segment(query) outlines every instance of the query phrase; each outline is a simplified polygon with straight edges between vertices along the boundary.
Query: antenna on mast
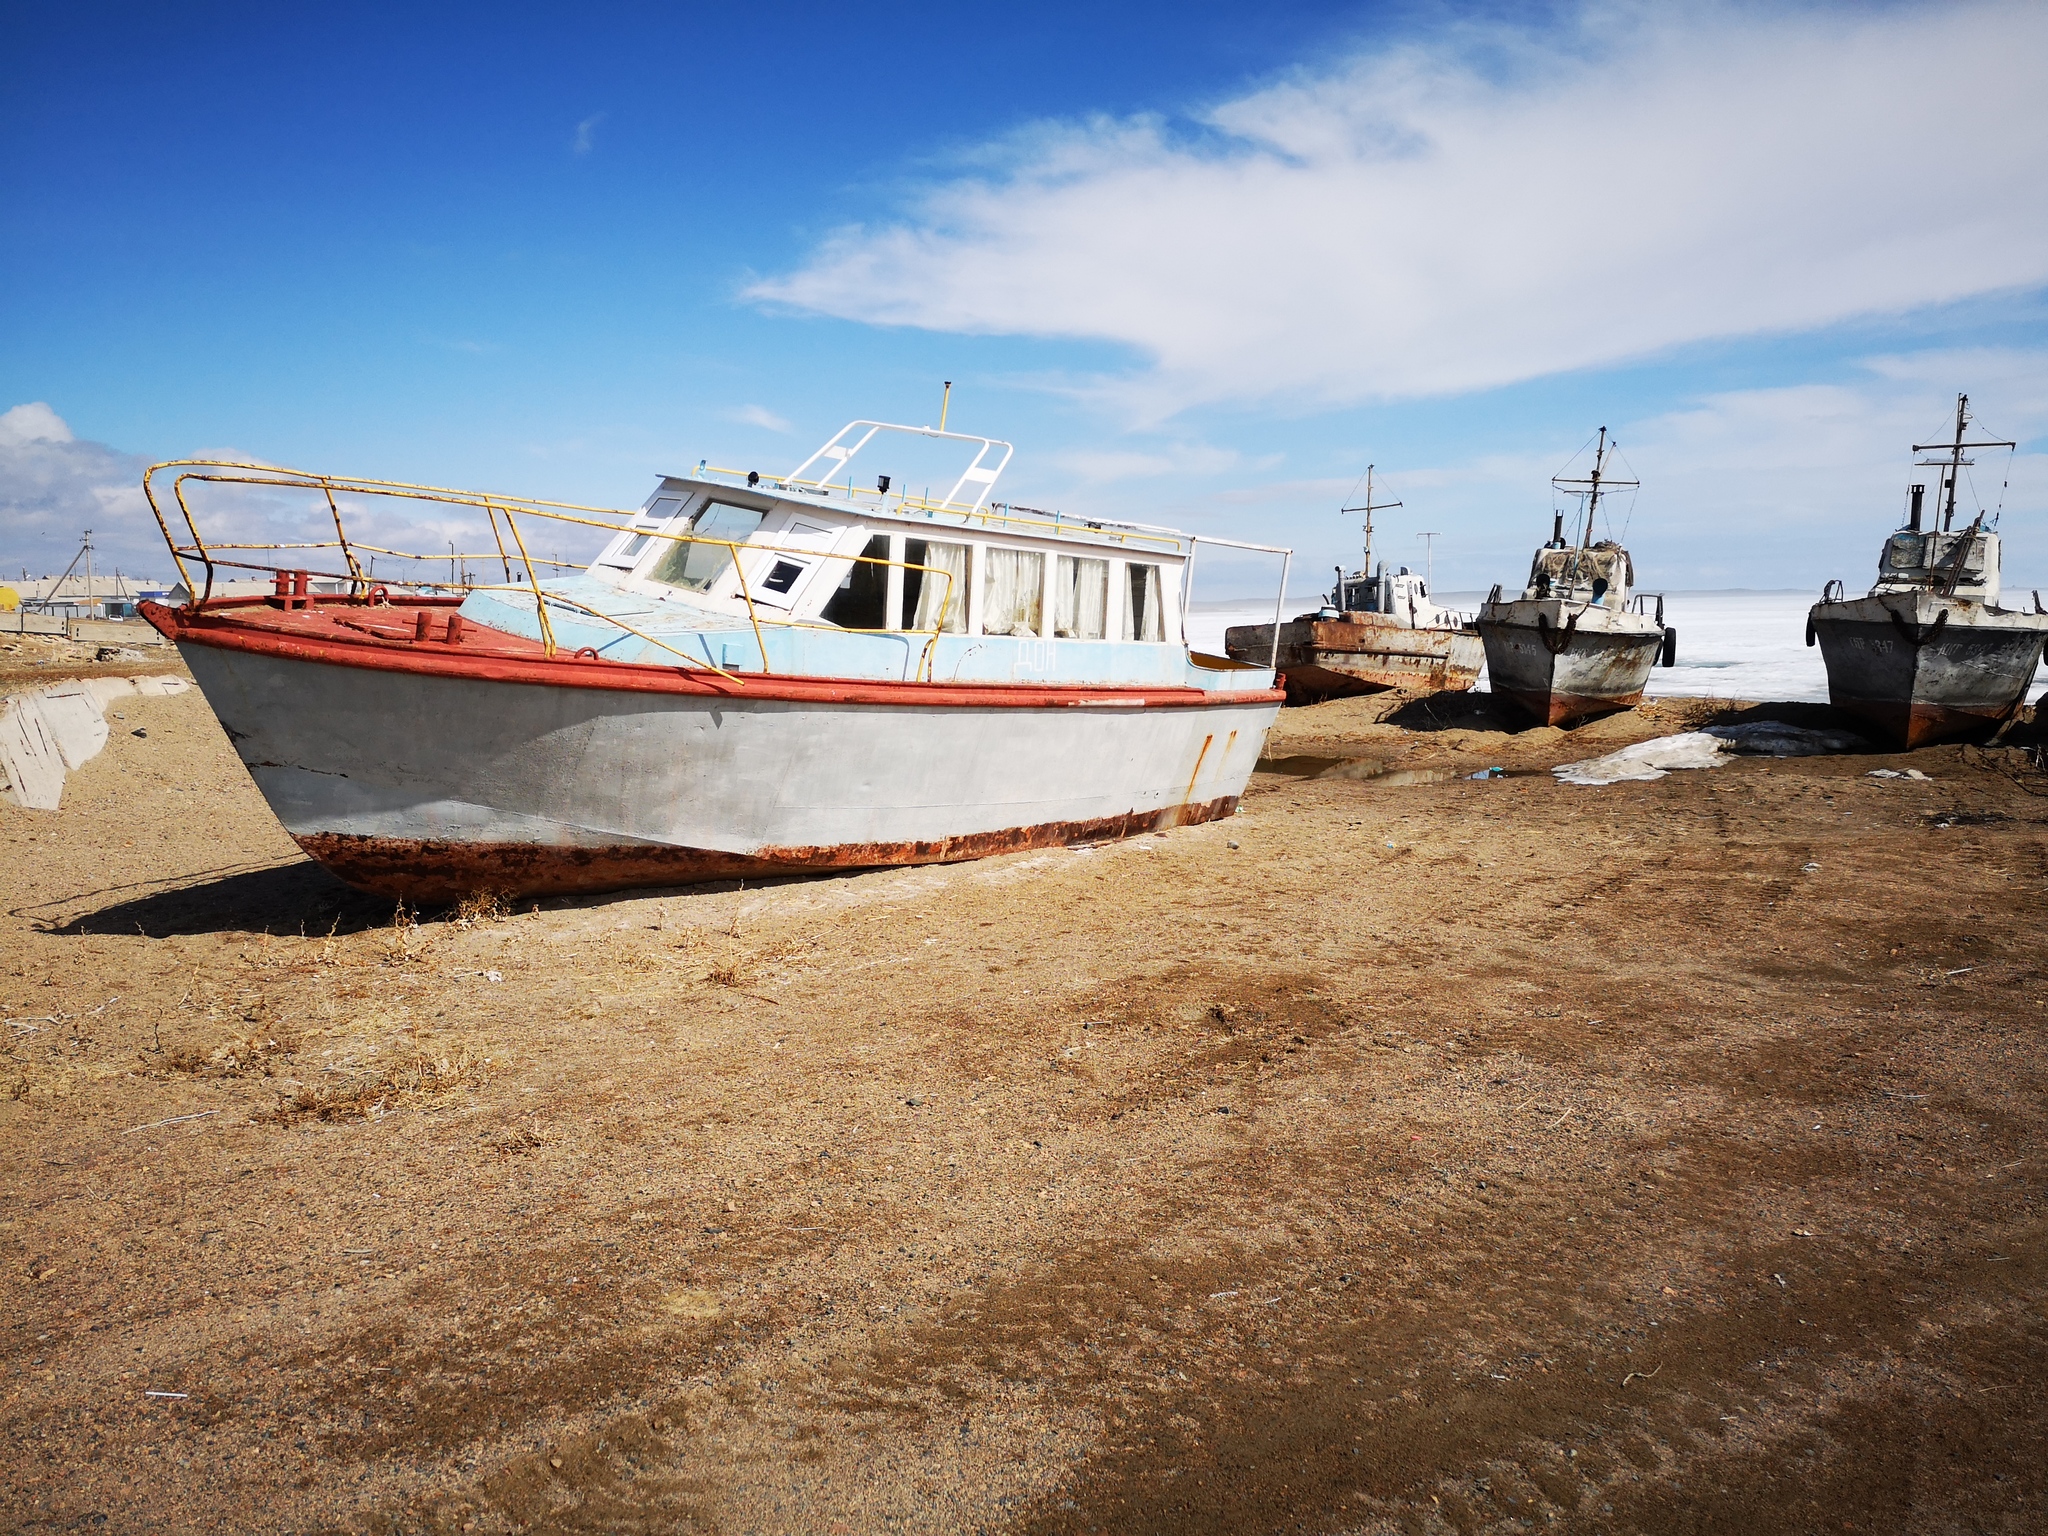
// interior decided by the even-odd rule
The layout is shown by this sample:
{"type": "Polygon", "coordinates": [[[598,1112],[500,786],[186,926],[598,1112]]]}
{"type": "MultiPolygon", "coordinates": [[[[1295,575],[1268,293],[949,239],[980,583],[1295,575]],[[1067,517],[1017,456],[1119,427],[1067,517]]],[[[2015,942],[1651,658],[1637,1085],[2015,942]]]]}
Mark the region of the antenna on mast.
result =
{"type": "Polygon", "coordinates": [[[1425,541],[1426,551],[1425,589],[1433,595],[1433,539],[1441,534],[1435,531],[1418,533],[1417,537],[1425,541]]]}
{"type": "MultiPolygon", "coordinates": [[[[1363,575],[1368,582],[1373,579],[1372,560],[1373,512],[1401,507],[1403,503],[1399,501],[1381,503],[1374,500],[1373,478],[1375,466],[1369,463],[1365,478],[1367,493],[1364,505],[1352,507],[1340,507],[1340,516],[1361,512],[1365,514],[1363,575]]],[[[1348,607],[1340,571],[1338,598],[1340,608],[1348,607]]]]}
{"type": "Polygon", "coordinates": [[[949,406],[952,381],[944,381],[942,399],[942,407],[939,428],[941,432],[945,431],[949,406]]]}
{"type": "Polygon", "coordinates": [[[2016,442],[2007,441],[1965,442],[1966,427],[1969,421],[1967,394],[1959,394],[1956,415],[1955,435],[1952,442],[1944,444],[1913,445],[1913,452],[1945,452],[1947,457],[1918,462],[1928,467],[1943,467],[1948,471],[1940,498],[1944,505],[1941,515],[1941,531],[1950,531],[1955,510],[1957,483],[1960,477],[1960,469],[1974,464],[1974,460],[1963,458],[1963,450],[1973,448],[2000,448],[2016,449],[2016,442]]]}
{"type": "Polygon", "coordinates": [[[1619,446],[1608,441],[1606,428],[1601,426],[1599,433],[1595,464],[1588,477],[1553,477],[1553,487],[1583,498],[1584,519],[1580,547],[1591,547],[1595,513],[1604,489],[1638,487],[1640,481],[1615,479],[1605,475],[1605,458],[1609,448],[1619,446]]]}
{"type": "Polygon", "coordinates": [[[1403,507],[1402,501],[1386,502],[1375,502],[1374,497],[1373,478],[1376,466],[1369,464],[1366,474],[1367,497],[1364,505],[1340,508],[1340,516],[1363,512],[1365,516],[1364,541],[1365,573],[1369,579],[1371,575],[1372,539],[1373,532],[1372,515],[1377,511],[1403,507]]]}

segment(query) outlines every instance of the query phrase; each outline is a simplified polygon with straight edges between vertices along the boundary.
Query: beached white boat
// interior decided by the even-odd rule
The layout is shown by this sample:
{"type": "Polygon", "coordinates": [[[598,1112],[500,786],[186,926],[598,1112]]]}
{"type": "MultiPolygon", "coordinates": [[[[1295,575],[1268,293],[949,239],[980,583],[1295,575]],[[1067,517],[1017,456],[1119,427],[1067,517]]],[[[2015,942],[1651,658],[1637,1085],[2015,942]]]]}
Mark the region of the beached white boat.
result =
{"type": "Polygon", "coordinates": [[[1338,565],[1335,585],[1320,609],[1276,627],[1263,624],[1234,626],[1225,631],[1226,654],[1241,660],[1275,660],[1291,703],[1308,703],[1329,697],[1402,689],[1427,692],[1468,690],[1475,684],[1484,661],[1482,641],[1473,620],[1434,601],[1425,576],[1373,559],[1373,513],[1401,506],[1401,502],[1375,502],[1372,465],[1367,466],[1365,505],[1339,510],[1365,513],[1362,568],[1347,575],[1338,565]]]}
{"type": "Polygon", "coordinates": [[[1197,544],[1232,543],[1155,528],[1037,513],[988,500],[1011,449],[999,440],[863,420],[782,479],[708,469],[664,479],[637,513],[188,460],[152,468],[145,491],[170,473],[182,532],[158,509],[174,558],[204,568],[189,606],[146,605],[147,619],[177,645],[268,803],[302,848],[354,886],[417,901],[442,901],[480,890],[533,895],[958,859],[1203,822],[1234,810],[1282,697],[1270,668],[1190,652],[1182,625],[1197,544]],[[189,498],[221,488],[319,495],[334,512],[334,536],[283,547],[207,543],[189,498]],[[349,539],[343,511],[394,498],[476,516],[477,544],[441,557],[450,579],[429,579],[427,557],[349,539]],[[961,445],[973,462],[938,500],[852,485],[852,457],[898,433],[961,445]],[[535,530],[551,523],[610,535],[585,569],[546,577],[535,530]],[[205,594],[217,568],[275,572],[272,596],[218,601],[205,594]],[[345,594],[312,592],[317,574],[348,578],[345,594]],[[373,581],[367,552],[404,580],[373,581]],[[476,582],[464,568],[481,562],[505,580],[476,582]],[[339,571],[298,571],[309,550],[339,571]]]}
{"type": "Polygon", "coordinates": [[[1506,598],[1497,584],[1477,615],[1492,692],[1510,698],[1543,725],[1564,725],[1640,703],[1653,666],[1675,664],[1677,632],[1664,624],[1663,595],[1633,592],[1634,568],[1627,550],[1613,540],[1594,541],[1595,520],[1602,497],[1615,487],[1633,488],[1638,482],[1613,478],[1606,469],[1613,447],[1603,426],[1589,475],[1553,477],[1555,489],[1581,498],[1581,522],[1575,542],[1566,541],[1563,512],[1554,513],[1552,539],[1535,552],[1527,585],[1520,597],[1506,598]]]}
{"type": "Polygon", "coordinates": [[[1995,516],[1980,508],[1968,526],[1954,529],[1959,483],[1971,449],[2016,449],[2006,440],[1968,441],[1968,397],[1959,395],[1952,442],[1914,445],[1913,452],[1939,455],[1919,463],[1943,471],[1932,527],[1923,527],[1925,484],[1911,485],[1905,525],[1888,536],[1880,554],[1877,580],[1864,597],[1847,598],[1839,581],[1831,581],[1809,613],[1806,644],[1820,646],[1834,706],[1867,722],[1887,743],[1910,748],[1957,736],[1988,735],[2020,709],[2040,663],[2048,625],[2037,593],[2032,611],[2002,606],[2000,541],[1995,516]]]}

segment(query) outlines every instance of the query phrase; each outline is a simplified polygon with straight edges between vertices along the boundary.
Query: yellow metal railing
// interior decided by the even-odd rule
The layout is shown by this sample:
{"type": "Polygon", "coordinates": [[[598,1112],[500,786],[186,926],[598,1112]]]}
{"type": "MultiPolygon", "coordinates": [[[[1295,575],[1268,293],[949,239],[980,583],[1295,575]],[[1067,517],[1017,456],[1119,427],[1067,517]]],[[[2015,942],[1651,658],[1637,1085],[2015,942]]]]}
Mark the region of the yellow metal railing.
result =
{"type": "Polygon", "coordinates": [[[414,591],[510,592],[533,597],[544,656],[554,657],[558,649],[548,609],[552,606],[575,610],[676,656],[693,669],[709,670],[744,687],[743,681],[705,657],[697,658],[621,619],[541,586],[537,568],[548,565],[556,572],[579,569],[586,563],[531,555],[519,517],[600,529],[613,536],[628,530],[652,538],[725,549],[736,576],[764,673],[772,672],[762,626],[926,637],[912,678],[923,679],[955,603],[953,573],[941,567],[864,555],[813,555],[827,562],[876,565],[943,577],[946,583],[932,628],[855,629],[770,615],[764,620],[752,594],[742,552],[775,553],[783,548],[773,542],[747,543],[631,526],[639,512],[388,481],[322,475],[282,468],[216,460],[172,460],[150,466],[143,479],[143,491],[195,608],[211,600],[216,567],[273,573],[304,568],[225,557],[232,554],[333,550],[340,553],[344,571],[304,571],[310,577],[348,581],[352,597],[370,597],[380,585],[359,560],[358,552],[427,566],[449,560],[452,578],[463,562],[498,560],[506,581],[499,583],[408,577],[398,583],[414,591]],[[207,541],[186,493],[189,484],[243,486],[320,492],[335,524],[335,540],[243,542],[207,541]],[[491,550],[420,553],[350,539],[336,493],[483,510],[494,538],[491,550]],[[170,489],[191,539],[180,541],[157,498],[155,476],[165,470],[178,470],[170,489]],[[205,566],[204,588],[194,581],[187,559],[205,566]],[[504,533],[510,535],[517,555],[506,547],[504,533]]]}

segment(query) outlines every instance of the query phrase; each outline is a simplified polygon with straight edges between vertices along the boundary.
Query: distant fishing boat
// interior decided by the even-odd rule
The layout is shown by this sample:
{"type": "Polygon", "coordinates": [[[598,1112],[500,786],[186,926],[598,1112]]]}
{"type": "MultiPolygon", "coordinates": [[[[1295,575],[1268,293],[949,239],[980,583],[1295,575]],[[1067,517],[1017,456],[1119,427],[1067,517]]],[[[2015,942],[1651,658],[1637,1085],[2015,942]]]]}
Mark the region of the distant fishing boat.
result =
{"type": "Polygon", "coordinates": [[[1404,504],[1374,501],[1374,465],[1368,465],[1364,506],[1340,508],[1343,513],[1364,512],[1364,559],[1360,569],[1347,575],[1338,565],[1335,584],[1319,610],[1276,627],[1272,625],[1232,626],[1224,635],[1227,654],[1244,662],[1274,659],[1291,703],[1304,703],[1330,697],[1400,688],[1424,691],[1463,691],[1474,686],[1484,659],[1478,630],[1469,618],[1433,601],[1427,579],[1402,566],[1390,572],[1384,560],[1374,569],[1372,515],[1404,504]]]}
{"type": "Polygon", "coordinates": [[[1283,697],[1269,667],[1192,653],[1182,635],[1196,546],[1235,542],[989,503],[1011,445],[935,429],[856,421],[784,478],[710,469],[664,478],[637,513],[195,460],[152,467],[143,485],[195,600],[142,611],[179,649],[271,809],[307,853],[360,889],[426,903],[483,891],[531,895],[954,860],[1208,821],[1234,811],[1283,697]],[[335,537],[275,546],[209,544],[187,500],[203,486],[309,492],[335,537]],[[974,460],[939,500],[853,485],[850,461],[890,433],[951,442],[974,460]],[[395,502],[475,517],[476,543],[432,557],[350,539],[343,511],[395,502]],[[603,546],[585,568],[533,556],[540,527],[601,530],[603,546]],[[214,599],[216,567],[273,572],[269,597],[214,599]],[[166,470],[189,537],[173,534],[154,490],[166,470]],[[340,576],[345,593],[319,593],[318,576],[340,576]],[[362,562],[373,549],[388,578],[376,581],[362,562]],[[338,571],[294,569],[311,554],[338,571]],[[474,580],[476,563],[504,581],[474,580]]]}
{"type": "Polygon", "coordinates": [[[1595,516],[1603,496],[1618,488],[1635,488],[1639,481],[1610,477],[1606,467],[1614,447],[1602,426],[1590,475],[1553,477],[1553,488],[1580,498],[1582,519],[1576,543],[1566,541],[1563,511],[1555,512],[1551,540],[1535,553],[1527,586],[1519,598],[1504,598],[1497,583],[1481,608],[1476,623],[1484,644],[1490,691],[1508,697],[1544,725],[1562,725],[1639,704],[1654,665],[1675,665],[1677,631],[1665,625],[1663,595],[1633,592],[1634,569],[1628,551],[1613,540],[1594,541],[1595,516]]]}
{"type": "Polygon", "coordinates": [[[1959,395],[1951,442],[1913,446],[1913,452],[1939,455],[1917,463],[1942,470],[1933,527],[1924,527],[1926,484],[1911,484],[1905,525],[1887,538],[1880,552],[1877,581],[1864,598],[1846,599],[1840,581],[1831,581],[1810,611],[1805,643],[1820,646],[1834,706],[1868,721],[1888,742],[1909,748],[1957,736],[1989,733],[2019,709],[2042,658],[2048,623],[2037,592],[2032,612],[2001,607],[2001,546],[1995,523],[1981,507],[1963,530],[1953,529],[1962,471],[1973,463],[1966,450],[2017,447],[2004,440],[1967,441],[1968,395],[1959,395]]]}

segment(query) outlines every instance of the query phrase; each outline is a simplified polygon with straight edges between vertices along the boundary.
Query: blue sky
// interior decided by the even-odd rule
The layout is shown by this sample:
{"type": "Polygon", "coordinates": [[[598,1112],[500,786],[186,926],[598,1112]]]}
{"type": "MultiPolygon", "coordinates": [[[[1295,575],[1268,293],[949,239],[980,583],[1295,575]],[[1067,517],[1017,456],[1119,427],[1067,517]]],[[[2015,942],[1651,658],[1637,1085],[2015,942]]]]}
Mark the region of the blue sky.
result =
{"type": "MultiPolygon", "coordinates": [[[[59,569],[84,525],[129,569],[165,567],[132,482],[148,459],[222,450],[305,467],[630,505],[661,471],[712,462],[786,469],[851,416],[932,420],[942,378],[955,380],[953,424],[1018,443],[1003,491],[1019,500],[1294,545],[1310,573],[1355,550],[1355,528],[1334,511],[1370,460],[1407,504],[1382,536],[1397,551],[1435,528],[1440,587],[1518,580],[1549,521],[1548,477],[1605,423],[1645,484],[1626,527],[1645,586],[1860,585],[1909,478],[1907,443],[1937,434],[1960,389],[2022,453],[1979,470],[1986,502],[2004,500],[2009,582],[2048,582],[2048,106],[2048,12],[2026,5],[1536,7],[1039,5],[1028,8],[336,7],[317,17],[259,5],[9,7],[0,18],[0,412],[0,545],[0,573],[59,569]]],[[[1218,567],[1209,596],[1254,588],[1254,570],[1218,567]]]]}

